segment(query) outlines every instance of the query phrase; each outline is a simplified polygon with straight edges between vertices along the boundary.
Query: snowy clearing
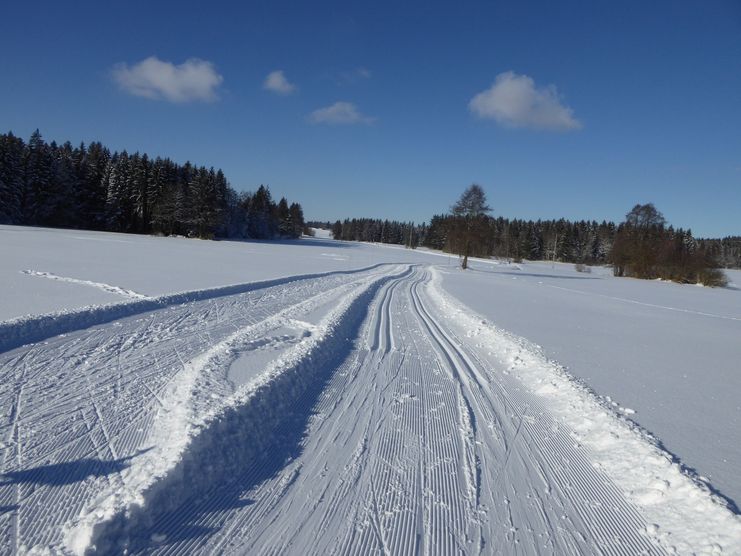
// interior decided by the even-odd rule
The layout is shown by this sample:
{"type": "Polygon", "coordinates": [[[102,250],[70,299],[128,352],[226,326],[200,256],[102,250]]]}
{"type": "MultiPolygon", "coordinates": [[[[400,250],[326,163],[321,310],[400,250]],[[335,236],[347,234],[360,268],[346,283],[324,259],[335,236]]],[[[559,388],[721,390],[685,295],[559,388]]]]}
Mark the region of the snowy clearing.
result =
{"type": "Polygon", "coordinates": [[[312,239],[280,245],[186,240],[2,227],[0,279],[15,293],[3,299],[1,368],[0,552],[114,552],[178,554],[192,552],[329,554],[334,553],[741,553],[741,521],[732,504],[713,491],[741,492],[739,440],[737,365],[741,349],[740,292],[614,278],[596,270],[587,281],[566,265],[474,263],[478,270],[462,273],[438,254],[312,239]],[[104,284],[153,299],[127,299],[89,283],[104,284]],[[21,318],[22,297],[47,316],[21,318]],[[684,468],[661,444],[701,475],[716,471],[709,484],[684,468]],[[22,273],[28,269],[74,279],[71,283],[22,273]],[[127,250],[138,252],[139,266],[122,267],[127,250]],[[100,248],[74,252],[79,236],[100,248]],[[68,288],[66,301],[47,288],[68,288]]]}

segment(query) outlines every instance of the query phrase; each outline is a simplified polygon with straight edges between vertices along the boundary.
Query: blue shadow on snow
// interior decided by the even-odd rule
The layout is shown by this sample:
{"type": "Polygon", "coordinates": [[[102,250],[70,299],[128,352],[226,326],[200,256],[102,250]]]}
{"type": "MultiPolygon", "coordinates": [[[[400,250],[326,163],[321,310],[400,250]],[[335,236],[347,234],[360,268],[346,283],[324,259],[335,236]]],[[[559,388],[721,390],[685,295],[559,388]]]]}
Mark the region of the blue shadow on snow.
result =
{"type": "Polygon", "coordinates": [[[85,480],[90,477],[101,477],[120,472],[130,465],[130,460],[144,452],[148,451],[148,448],[128,457],[112,460],[105,460],[93,458],[88,458],[45,465],[22,470],[3,473],[2,477],[6,480],[0,482],[0,486],[6,486],[18,484],[31,484],[51,486],[57,486],[68,485],[85,480]]]}

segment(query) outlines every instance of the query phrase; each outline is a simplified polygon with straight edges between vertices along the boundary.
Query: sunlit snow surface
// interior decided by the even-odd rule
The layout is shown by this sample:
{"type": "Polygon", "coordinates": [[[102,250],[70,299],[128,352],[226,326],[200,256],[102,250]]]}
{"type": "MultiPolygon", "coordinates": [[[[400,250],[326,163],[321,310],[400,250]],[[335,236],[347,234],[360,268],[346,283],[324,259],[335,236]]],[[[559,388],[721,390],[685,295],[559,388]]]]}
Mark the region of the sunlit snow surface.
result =
{"type": "MultiPolygon", "coordinates": [[[[732,504],[712,491],[740,500],[741,291],[612,278],[606,268],[578,274],[570,264],[474,262],[469,273],[458,270],[455,256],[315,238],[283,243],[220,242],[0,226],[0,344],[16,347],[0,354],[0,451],[0,553],[50,549],[180,553],[187,551],[357,553],[420,551],[485,553],[734,552],[741,550],[741,524],[732,504]],[[683,469],[664,448],[696,472],[683,469]],[[653,433],[655,440],[632,424],[632,420],[653,433]],[[44,341],[21,347],[24,338],[44,341]]],[[[741,285],[741,273],[729,272],[732,282],[741,285]]]]}

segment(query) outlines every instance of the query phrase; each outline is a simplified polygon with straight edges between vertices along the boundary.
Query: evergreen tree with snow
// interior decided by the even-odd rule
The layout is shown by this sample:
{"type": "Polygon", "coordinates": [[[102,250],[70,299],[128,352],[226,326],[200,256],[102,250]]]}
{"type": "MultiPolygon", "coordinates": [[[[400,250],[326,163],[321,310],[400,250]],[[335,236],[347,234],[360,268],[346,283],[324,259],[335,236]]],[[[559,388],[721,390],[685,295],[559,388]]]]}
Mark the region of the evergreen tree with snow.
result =
{"type": "Polygon", "coordinates": [[[9,224],[16,224],[22,222],[22,201],[24,185],[23,180],[23,161],[25,145],[22,140],[10,133],[6,135],[0,135],[0,223],[9,224]]]}
{"type": "Polygon", "coordinates": [[[279,237],[284,238],[292,237],[293,233],[293,225],[291,221],[291,217],[288,203],[285,197],[282,197],[276,206],[274,214],[276,221],[277,219],[278,233],[279,237]]]}
{"type": "Polygon", "coordinates": [[[299,238],[306,227],[306,223],[305,225],[303,210],[300,204],[293,202],[289,207],[289,211],[292,227],[291,237],[295,238],[299,238]]]}
{"type": "Polygon", "coordinates": [[[58,200],[51,195],[52,167],[53,163],[49,147],[44,141],[38,128],[31,136],[25,154],[23,163],[24,169],[24,186],[21,201],[21,208],[24,223],[46,225],[53,209],[53,203],[58,200]]]}
{"type": "Polygon", "coordinates": [[[269,189],[262,184],[251,198],[248,210],[248,233],[250,238],[257,239],[268,239],[274,237],[278,227],[272,217],[274,209],[274,204],[269,189]]]}

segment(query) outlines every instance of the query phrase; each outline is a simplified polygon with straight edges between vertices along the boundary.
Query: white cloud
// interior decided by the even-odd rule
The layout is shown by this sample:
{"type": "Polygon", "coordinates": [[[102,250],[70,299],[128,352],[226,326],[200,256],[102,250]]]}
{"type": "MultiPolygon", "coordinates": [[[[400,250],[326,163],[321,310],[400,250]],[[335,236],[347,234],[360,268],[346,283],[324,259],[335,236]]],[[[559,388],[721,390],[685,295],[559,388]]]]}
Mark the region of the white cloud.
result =
{"type": "Polygon", "coordinates": [[[316,124],[322,123],[329,124],[372,124],[376,119],[362,114],[353,103],[339,101],[328,107],[318,109],[312,112],[309,116],[309,121],[316,124]]]}
{"type": "Polygon", "coordinates": [[[488,89],[476,95],[469,103],[469,110],[481,118],[490,118],[508,127],[523,127],[559,131],[579,130],[583,125],[573,116],[573,110],[563,104],[555,86],[551,85],[538,89],[533,79],[525,75],[518,75],[510,71],[498,75],[493,85],[488,89]]]}
{"type": "Polygon", "coordinates": [[[213,101],[218,98],[216,90],[223,80],[211,62],[192,58],[179,65],[163,61],[153,55],[132,66],[122,63],[115,66],[112,71],[113,78],[123,90],[134,95],[154,99],[162,99],[174,102],[205,101],[213,101]]]}
{"type": "Polygon", "coordinates": [[[282,95],[286,95],[290,94],[296,90],[296,86],[288,81],[283,71],[281,70],[277,70],[268,74],[264,82],[263,87],[265,89],[282,95]]]}

